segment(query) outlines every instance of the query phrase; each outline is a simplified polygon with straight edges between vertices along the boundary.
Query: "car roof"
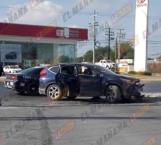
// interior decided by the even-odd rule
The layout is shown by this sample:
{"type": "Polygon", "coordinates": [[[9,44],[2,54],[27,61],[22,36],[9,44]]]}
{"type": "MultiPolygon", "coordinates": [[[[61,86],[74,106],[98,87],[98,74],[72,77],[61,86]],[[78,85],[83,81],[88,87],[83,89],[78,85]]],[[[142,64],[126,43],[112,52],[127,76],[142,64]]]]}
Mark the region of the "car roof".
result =
{"type": "Polygon", "coordinates": [[[62,66],[66,66],[79,65],[91,66],[95,66],[95,64],[87,63],[89,64],[85,63],[61,63],[58,65],[62,66]]]}

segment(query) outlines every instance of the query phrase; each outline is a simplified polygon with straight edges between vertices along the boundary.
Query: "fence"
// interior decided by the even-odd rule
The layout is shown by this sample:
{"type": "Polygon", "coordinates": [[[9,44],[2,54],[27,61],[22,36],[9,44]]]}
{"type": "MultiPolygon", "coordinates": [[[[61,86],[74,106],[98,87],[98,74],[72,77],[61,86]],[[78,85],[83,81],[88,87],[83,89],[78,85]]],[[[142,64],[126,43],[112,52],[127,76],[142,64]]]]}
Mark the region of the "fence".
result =
{"type": "Polygon", "coordinates": [[[153,63],[149,63],[148,66],[148,70],[153,73],[161,73],[161,62],[155,62],[153,63]]]}

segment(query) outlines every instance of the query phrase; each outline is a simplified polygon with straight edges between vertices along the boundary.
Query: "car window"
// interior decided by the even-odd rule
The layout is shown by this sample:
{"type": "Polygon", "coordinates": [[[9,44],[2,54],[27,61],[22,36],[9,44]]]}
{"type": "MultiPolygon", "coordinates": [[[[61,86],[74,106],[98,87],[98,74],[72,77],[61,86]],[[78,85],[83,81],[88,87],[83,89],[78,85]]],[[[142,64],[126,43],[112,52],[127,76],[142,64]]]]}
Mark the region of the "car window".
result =
{"type": "Polygon", "coordinates": [[[34,75],[35,76],[39,76],[40,71],[44,68],[30,68],[22,71],[21,70],[21,74],[29,76],[34,75]]]}
{"type": "Polygon", "coordinates": [[[9,69],[9,67],[7,66],[4,67],[5,69],[9,69]]]}
{"type": "Polygon", "coordinates": [[[99,71],[93,68],[91,69],[92,73],[93,76],[97,76],[101,73],[99,71]]]}
{"type": "Polygon", "coordinates": [[[78,74],[81,75],[92,75],[92,71],[90,67],[84,65],[80,65],[82,66],[79,66],[78,70],[78,74]]]}
{"type": "Polygon", "coordinates": [[[75,75],[75,67],[73,66],[63,66],[61,69],[61,73],[65,75],[75,75]]]}
{"type": "Polygon", "coordinates": [[[55,66],[49,69],[49,70],[55,73],[58,73],[60,69],[59,68],[58,66],[55,66]]]}
{"type": "Polygon", "coordinates": [[[94,69],[99,72],[104,72],[108,74],[113,74],[111,75],[115,74],[116,74],[116,73],[105,68],[97,65],[93,67],[95,68],[94,69]]]}

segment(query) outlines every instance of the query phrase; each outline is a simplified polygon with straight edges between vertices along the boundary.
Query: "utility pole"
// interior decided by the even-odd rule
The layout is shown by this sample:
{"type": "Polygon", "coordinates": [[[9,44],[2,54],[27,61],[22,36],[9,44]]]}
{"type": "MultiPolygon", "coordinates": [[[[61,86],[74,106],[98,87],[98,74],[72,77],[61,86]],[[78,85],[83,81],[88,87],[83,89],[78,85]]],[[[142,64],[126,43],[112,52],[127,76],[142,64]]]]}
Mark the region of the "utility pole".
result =
{"type": "Polygon", "coordinates": [[[108,36],[108,58],[110,61],[111,57],[111,40],[114,40],[114,33],[110,27],[108,28],[106,28],[106,32],[105,35],[108,36]]]}
{"type": "Polygon", "coordinates": [[[122,39],[126,38],[125,37],[125,33],[124,32],[123,33],[124,29],[118,29],[119,31],[117,34],[117,38],[119,42],[118,51],[118,55],[117,53],[118,59],[117,57],[118,61],[118,64],[120,62],[121,52],[121,47],[120,49],[121,45],[120,47],[122,39]]]}
{"type": "Polygon", "coordinates": [[[97,45],[96,32],[97,34],[97,27],[99,26],[97,21],[96,20],[96,12],[94,9],[93,21],[92,25],[90,22],[90,27],[94,28],[93,29],[93,64],[95,64],[95,52],[97,45]]]}
{"type": "MultiPolygon", "coordinates": [[[[115,49],[115,62],[117,65],[118,61],[117,63],[118,53],[118,38],[116,36],[115,44],[116,42],[115,46],[116,44],[115,49]]],[[[115,67],[115,72],[118,72],[118,67],[119,66],[115,67]]]]}
{"type": "Polygon", "coordinates": [[[116,36],[116,41],[115,54],[115,61],[117,64],[116,60],[118,57],[118,38],[116,36]]]}
{"type": "Polygon", "coordinates": [[[110,61],[111,55],[110,57],[111,53],[111,42],[110,44],[111,38],[111,28],[109,28],[108,41],[109,46],[108,49],[108,58],[110,61]]]}

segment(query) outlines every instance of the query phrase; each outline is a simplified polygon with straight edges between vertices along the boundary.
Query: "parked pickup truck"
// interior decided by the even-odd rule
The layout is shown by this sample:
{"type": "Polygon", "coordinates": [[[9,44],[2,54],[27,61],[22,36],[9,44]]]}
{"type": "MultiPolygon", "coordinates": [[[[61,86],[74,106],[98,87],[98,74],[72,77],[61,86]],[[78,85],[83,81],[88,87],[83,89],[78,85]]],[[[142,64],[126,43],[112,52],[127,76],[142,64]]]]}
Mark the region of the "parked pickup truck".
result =
{"type": "Polygon", "coordinates": [[[101,60],[97,63],[95,63],[95,64],[103,67],[109,69],[113,69],[117,67],[117,64],[115,63],[111,60],[101,60]]]}

